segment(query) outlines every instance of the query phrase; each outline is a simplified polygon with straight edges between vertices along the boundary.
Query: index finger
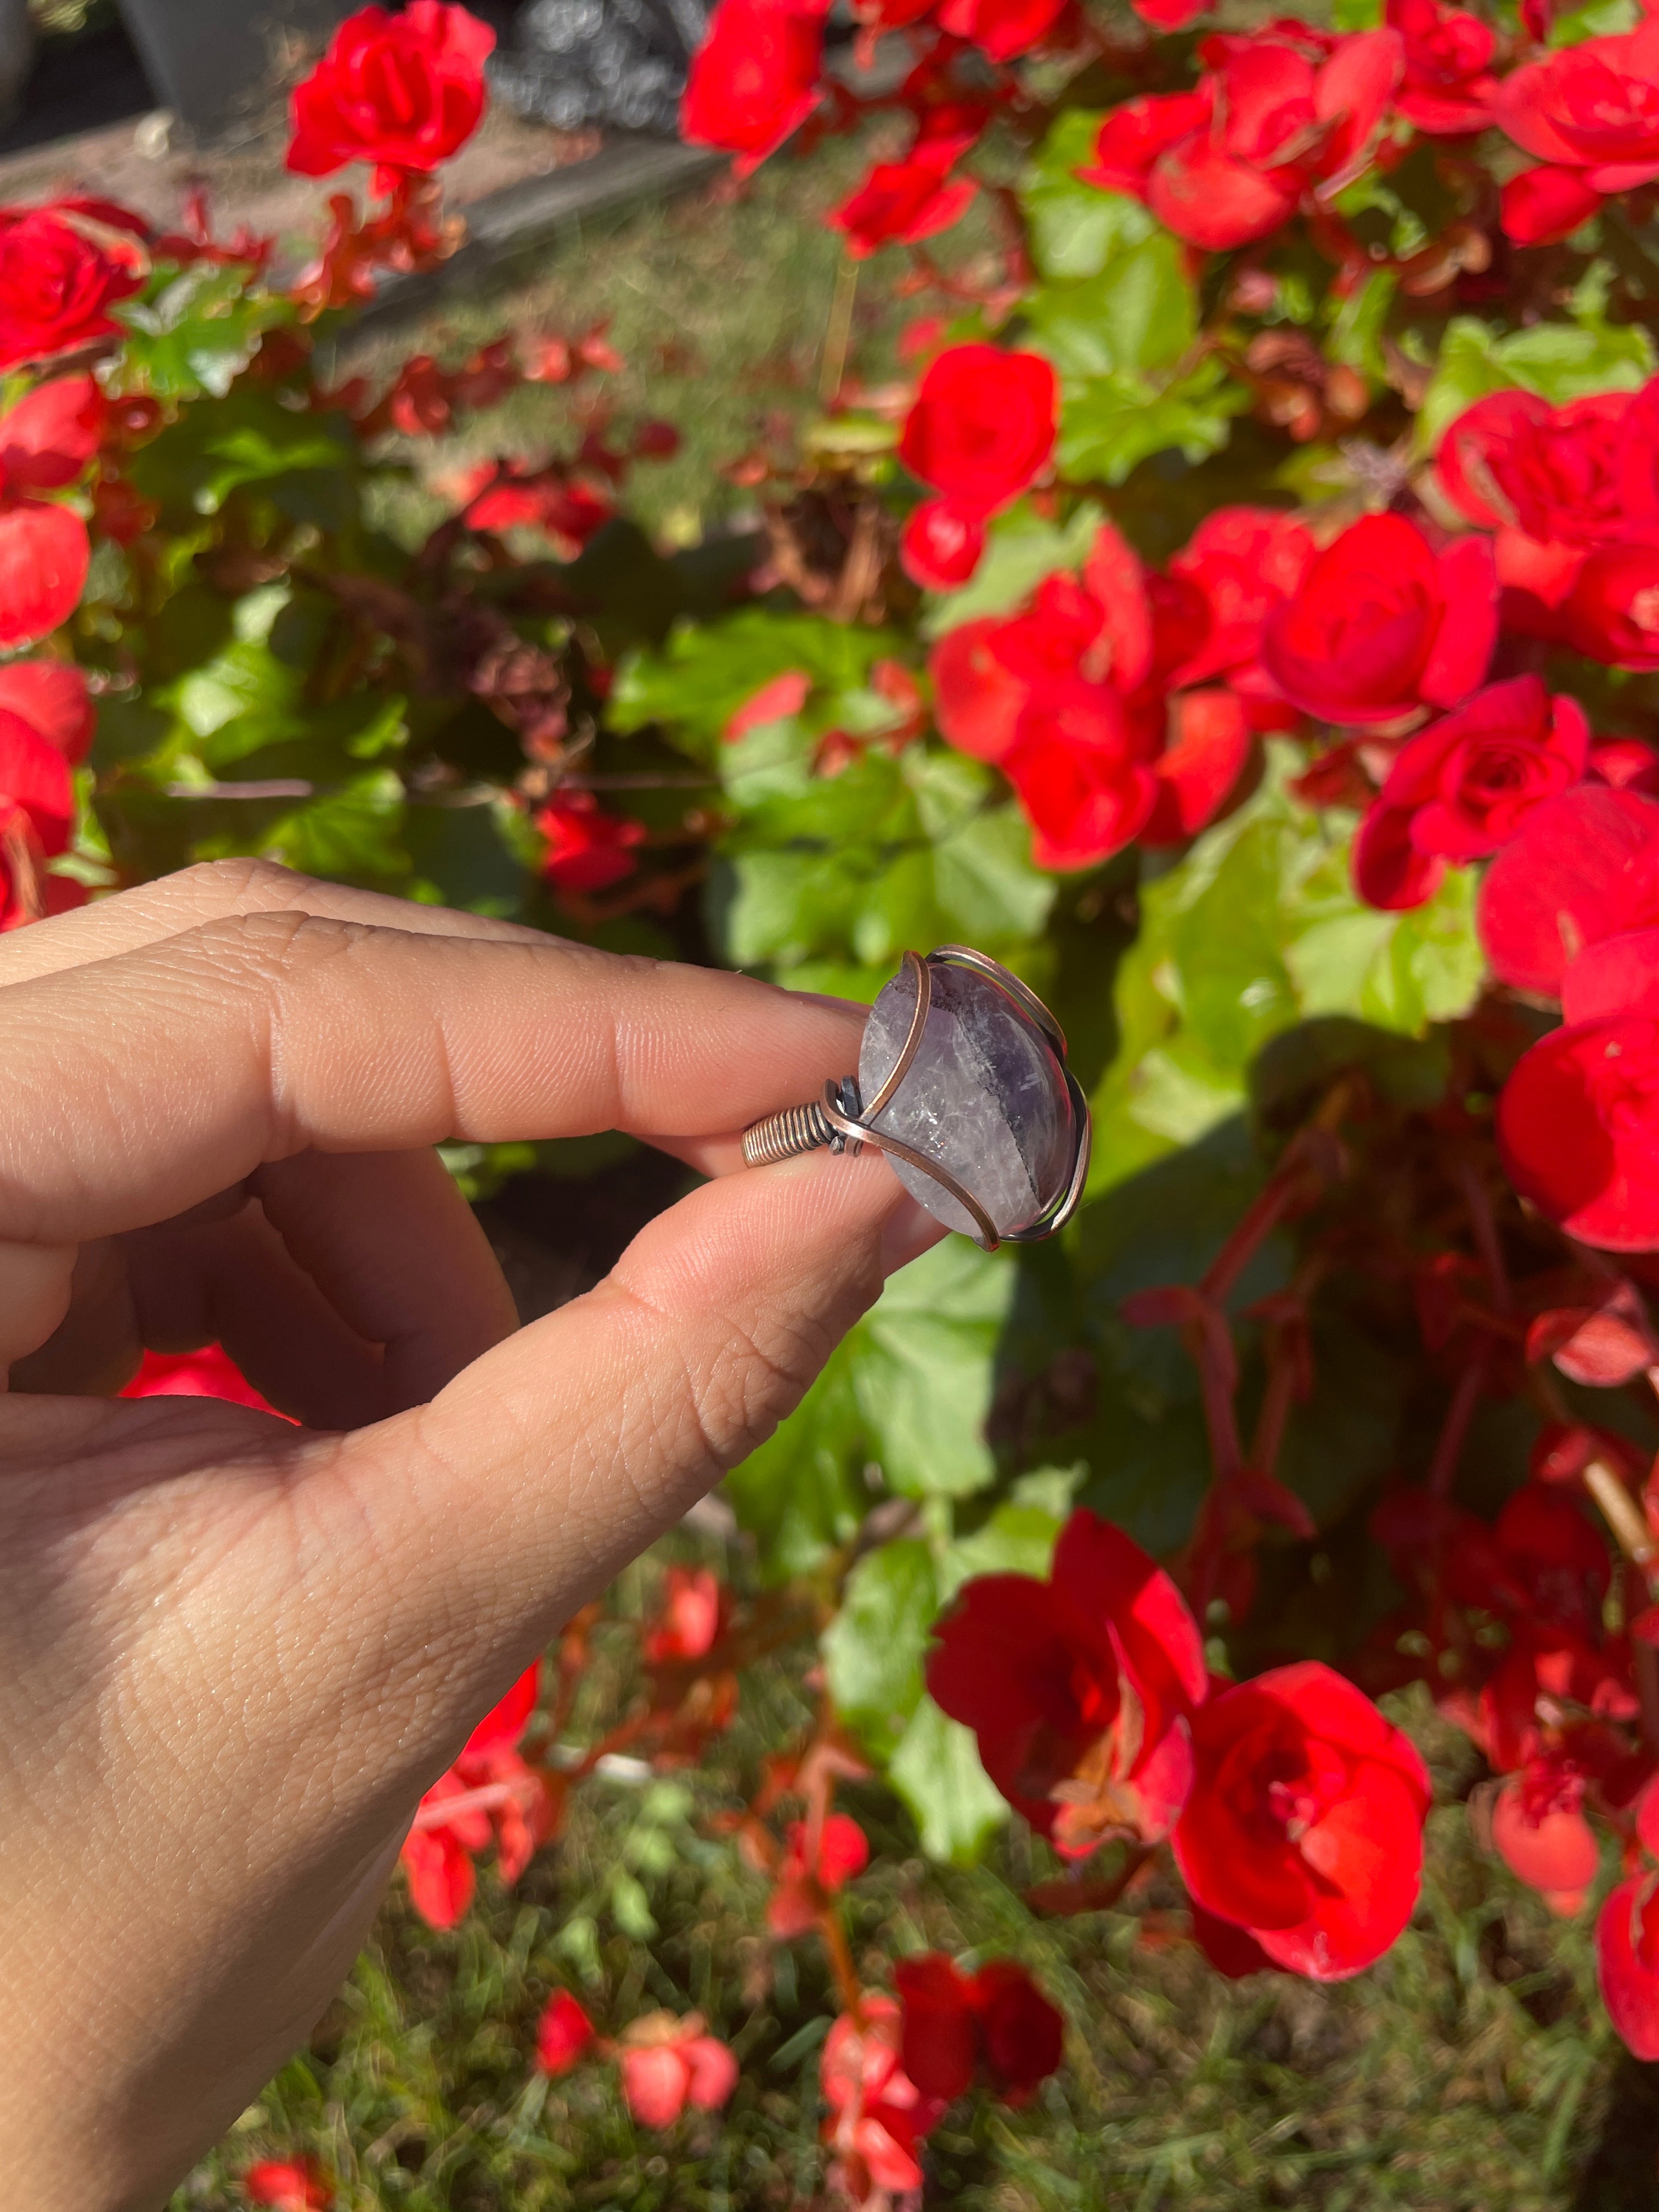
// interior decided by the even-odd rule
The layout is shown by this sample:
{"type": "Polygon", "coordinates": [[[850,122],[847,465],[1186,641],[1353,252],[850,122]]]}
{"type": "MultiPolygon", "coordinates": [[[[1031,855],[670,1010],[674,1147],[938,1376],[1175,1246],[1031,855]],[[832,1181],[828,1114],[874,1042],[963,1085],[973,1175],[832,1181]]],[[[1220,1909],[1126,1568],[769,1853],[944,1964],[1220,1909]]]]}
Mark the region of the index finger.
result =
{"type": "Polygon", "coordinates": [[[0,1238],[66,1245],[164,1220],[240,1181],[259,1165],[309,1149],[341,1152],[413,1149],[453,1139],[480,1142],[585,1135],[614,1128],[674,1146],[731,1135],[775,1108],[809,1097],[856,1062],[861,1014],[737,975],[619,957],[568,944],[434,937],[287,912],[216,921],[119,955],[0,989],[0,1061],[8,1072],[0,1108],[0,1238]]]}

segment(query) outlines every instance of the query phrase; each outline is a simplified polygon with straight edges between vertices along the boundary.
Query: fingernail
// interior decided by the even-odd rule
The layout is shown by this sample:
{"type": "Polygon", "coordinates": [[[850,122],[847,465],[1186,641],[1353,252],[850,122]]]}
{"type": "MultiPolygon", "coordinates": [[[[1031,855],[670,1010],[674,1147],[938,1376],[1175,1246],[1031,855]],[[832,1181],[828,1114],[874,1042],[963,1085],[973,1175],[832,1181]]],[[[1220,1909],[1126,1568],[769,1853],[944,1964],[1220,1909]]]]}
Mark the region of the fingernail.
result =
{"type": "Polygon", "coordinates": [[[907,1195],[888,1218],[883,1231],[881,1257],[884,1276],[891,1276],[941,1240],[949,1231],[915,1200],[907,1195]]]}

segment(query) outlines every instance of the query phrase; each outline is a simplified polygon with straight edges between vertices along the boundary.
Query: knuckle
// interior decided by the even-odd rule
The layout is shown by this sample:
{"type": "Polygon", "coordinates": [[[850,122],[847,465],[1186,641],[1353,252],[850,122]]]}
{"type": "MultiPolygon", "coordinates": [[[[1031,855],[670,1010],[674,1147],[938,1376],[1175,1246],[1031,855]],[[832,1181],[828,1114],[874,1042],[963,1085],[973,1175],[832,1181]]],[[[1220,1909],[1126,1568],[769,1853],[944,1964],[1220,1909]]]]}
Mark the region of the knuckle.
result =
{"type": "Polygon", "coordinates": [[[238,856],[196,863],[180,872],[176,880],[187,895],[216,907],[228,902],[256,901],[260,907],[275,908],[300,905],[319,888],[315,880],[270,860],[254,856],[238,856]]]}

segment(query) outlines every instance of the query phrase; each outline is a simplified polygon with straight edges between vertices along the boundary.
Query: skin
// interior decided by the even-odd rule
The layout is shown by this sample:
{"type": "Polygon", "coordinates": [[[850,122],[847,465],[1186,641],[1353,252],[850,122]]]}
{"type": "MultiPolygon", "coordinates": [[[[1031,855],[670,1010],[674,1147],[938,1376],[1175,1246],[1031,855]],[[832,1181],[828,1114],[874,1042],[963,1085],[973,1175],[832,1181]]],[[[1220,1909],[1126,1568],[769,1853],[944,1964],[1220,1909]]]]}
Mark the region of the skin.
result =
{"type": "Polygon", "coordinates": [[[0,939],[0,1939],[9,2020],[0,2102],[10,2201],[51,2212],[150,2212],[311,2031],[367,1934],[416,1804],[483,1713],[570,1615],[775,1427],[890,1273],[938,1236],[878,1159],[812,1157],[739,1174],[741,1127],[855,1064],[859,1011],[732,975],[613,957],[509,926],[314,883],[262,863],[204,867],[0,939]],[[616,1127],[671,1150],[713,1178],[647,1228],[593,1291],[521,1331],[488,1244],[429,1148],[437,1141],[553,1138],[616,1127]],[[112,1401],[147,1346],[175,1352],[216,1340],[301,1426],[214,1401],[112,1401]]]}

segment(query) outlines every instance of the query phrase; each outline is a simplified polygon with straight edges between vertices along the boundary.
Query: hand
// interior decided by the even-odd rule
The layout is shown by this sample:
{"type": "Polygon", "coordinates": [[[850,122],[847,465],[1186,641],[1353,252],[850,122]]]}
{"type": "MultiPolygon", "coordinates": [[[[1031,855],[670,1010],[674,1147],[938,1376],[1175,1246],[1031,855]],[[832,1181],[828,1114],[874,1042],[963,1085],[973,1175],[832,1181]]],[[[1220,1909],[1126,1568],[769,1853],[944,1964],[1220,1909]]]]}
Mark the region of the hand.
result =
{"type": "Polygon", "coordinates": [[[10,2195],[33,2212],[137,2212],[156,2205],[312,2028],[363,1941],[416,1803],[477,1719],[563,1622],[787,1414],[884,1276],[939,1234],[878,1159],[809,1158],[738,1175],[740,1128],[854,1063],[856,1012],[733,975],[616,958],[511,927],[313,883],[259,863],[200,869],[0,940],[0,1372],[12,1376],[0,1406],[0,1917],[11,2057],[0,2078],[10,2195]],[[714,1177],[646,1228],[596,1290],[520,1332],[486,1242],[429,1148],[439,1139],[545,1139],[614,1127],[665,1146],[714,1177]],[[215,1401],[111,1401],[146,1346],[181,1350],[216,1338],[300,1427],[215,1401]]]}

